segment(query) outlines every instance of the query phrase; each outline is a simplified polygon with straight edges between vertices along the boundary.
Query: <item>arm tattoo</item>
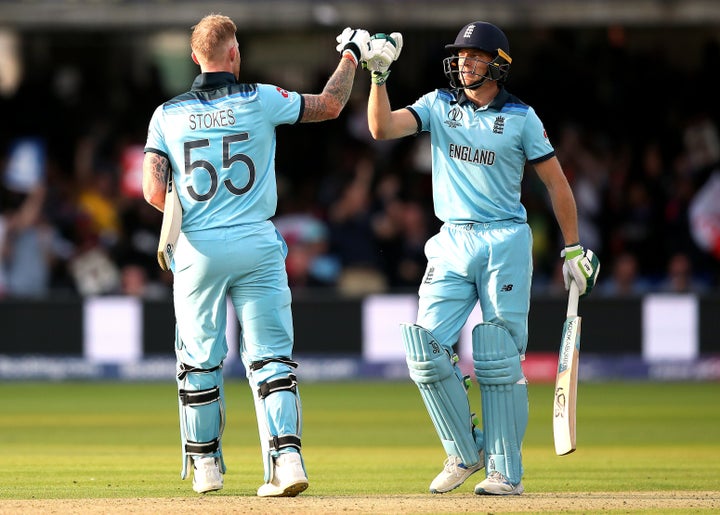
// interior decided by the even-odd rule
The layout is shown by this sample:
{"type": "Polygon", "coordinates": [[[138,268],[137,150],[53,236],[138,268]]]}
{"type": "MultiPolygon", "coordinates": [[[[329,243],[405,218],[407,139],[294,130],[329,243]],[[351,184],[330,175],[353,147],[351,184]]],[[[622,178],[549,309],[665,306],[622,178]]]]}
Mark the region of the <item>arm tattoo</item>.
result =
{"type": "Polygon", "coordinates": [[[154,179],[158,182],[163,185],[167,183],[169,167],[169,163],[168,159],[162,156],[153,153],[151,156],[151,172],[154,179]]]}
{"type": "Polygon", "coordinates": [[[352,89],[355,73],[355,66],[347,59],[342,59],[338,67],[329,79],[323,91],[320,95],[304,95],[305,99],[305,107],[302,120],[304,122],[322,121],[336,116],[346,104],[349,99],[352,89]]]}

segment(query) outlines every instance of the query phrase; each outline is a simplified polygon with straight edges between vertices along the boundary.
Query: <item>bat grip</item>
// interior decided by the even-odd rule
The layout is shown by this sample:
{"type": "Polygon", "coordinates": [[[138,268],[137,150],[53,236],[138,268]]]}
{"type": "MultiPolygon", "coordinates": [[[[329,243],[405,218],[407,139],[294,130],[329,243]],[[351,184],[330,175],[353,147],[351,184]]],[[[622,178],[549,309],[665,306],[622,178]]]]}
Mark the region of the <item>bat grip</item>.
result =
{"type": "Polygon", "coordinates": [[[567,312],[566,316],[569,317],[573,316],[577,316],[579,295],[579,289],[575,281],[573,279],[570,283],[569,293],[568,300],[567,312]]]}

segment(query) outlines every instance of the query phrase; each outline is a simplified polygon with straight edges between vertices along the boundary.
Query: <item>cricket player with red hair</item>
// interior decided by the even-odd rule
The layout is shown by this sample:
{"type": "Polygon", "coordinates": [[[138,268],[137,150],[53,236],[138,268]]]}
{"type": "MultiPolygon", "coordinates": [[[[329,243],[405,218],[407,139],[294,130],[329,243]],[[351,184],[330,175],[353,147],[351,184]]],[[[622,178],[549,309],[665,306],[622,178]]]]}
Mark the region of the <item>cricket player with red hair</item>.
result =
{"type": "Polygon", "coordinates": [[[370,36],[366,31],[347,28],[337,37],[341,60],[320,94],[302,94],[269,84],[239,82],[241,59],[234,21],[224,15],[212,14],[203,18],[192,30],[190,42],[193,61],[201,68],[190,89],[157,107],[149,124],[143,169],[143,188],[146,201],[163,211],[169,173],[180,196],[182,227],[169,264],[174,276],[173,294],[176,323],[177,379],[184,478],[193,470],[193,488],[198,494],[221,489],[225,467],[221,441],[226,418],[222,368],[229,347],[226,338],[226,300],[229,296],[241,327],[240,354],[254,398],[265,475],[256,495],[266,497],[296,496],[309,486],[301,451],[302,411],[293,355],[294,341],[290,291],[285,266],[287,245],[271,221],[278,203],[275,166],[276,126],[336,119],[348,101],[358,64],[363,60],[370,36]]]}

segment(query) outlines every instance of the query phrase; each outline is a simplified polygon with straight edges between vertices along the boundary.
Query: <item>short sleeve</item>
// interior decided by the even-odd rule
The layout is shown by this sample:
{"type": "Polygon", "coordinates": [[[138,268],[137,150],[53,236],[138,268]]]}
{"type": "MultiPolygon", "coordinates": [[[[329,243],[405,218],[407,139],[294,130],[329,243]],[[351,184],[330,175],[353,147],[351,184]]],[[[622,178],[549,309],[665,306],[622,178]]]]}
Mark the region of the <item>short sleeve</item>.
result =
{"type": "Polygon", "coordinates": [[[430,129],[430,123],[433,104],[436,98],[437,94],[435,91],[422,96],[413,103],[407,107],[414,115],[418,123],[418,132],[429,131],[430,129]]]}
{"type": "Polygon", "coordinates": [[[539,117],[533,109],[529,108],[522,133],[522,140],[524,149],[528,160],[532,163],[543,161],[554,155],[554,149],[550,141],[546,131],[539,117]]]}
{"type": "Polygon", "coordinates": [[[265,84],[259,84],[258,89],[263,107],[273,125],[292,124],[299,122],[302,113],[302,109],[303,102],[302,95],[296,92],[286,90],[277,86],[265,84]]]}
{"type": "Polygon", "coordinates": [[[163,106],[161,104],[154,112],[149,123],[146,145],[144,151],[147,152],[151,151],[162,155],[168,158],[168,151],[164,136],[162,129],[162,122],[164,114],[163,106]]]}

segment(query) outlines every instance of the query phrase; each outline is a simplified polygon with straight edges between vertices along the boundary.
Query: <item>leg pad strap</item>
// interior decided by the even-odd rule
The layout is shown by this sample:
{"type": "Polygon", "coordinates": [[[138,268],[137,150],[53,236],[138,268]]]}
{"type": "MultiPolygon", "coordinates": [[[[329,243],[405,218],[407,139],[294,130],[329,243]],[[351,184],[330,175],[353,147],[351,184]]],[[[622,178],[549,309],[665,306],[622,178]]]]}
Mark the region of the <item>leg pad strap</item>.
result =
{"type": "Polygon", "coordinates": [[[299,436],[295,435],[284,435],[282,436],[274,436],[269,442],[269,448],[272,450],[279,451],[283,449],[292,448],[300,452],[301,448],[301,440],[299,436]]]}
{"type": "Polygon", "coordinates": [[[297,389],[297,379],[294,374],[290,374],[286,377],[269,381],[259,385],[257,392],[259,398],[264,399],[271,394],[280,391],[290,391],[295,394],[297,389]]]}
{"type": "Polygon", "coordinates": [[[183,406],[200,406],[210,404],[219,400],[220,396],[219,387],[214,387],[210,389],[194,391],[191,390],[179,389],[179,395],[180,401],[183,406]]]}
{"type": "Polygon", "coordinates": [[[219,439],[215,439],[209,442],[195,442],[187,441],[185,445],[185,450],[188,454],[201,455],[206,455],[216,453],[219,449],[219,439]]]}

